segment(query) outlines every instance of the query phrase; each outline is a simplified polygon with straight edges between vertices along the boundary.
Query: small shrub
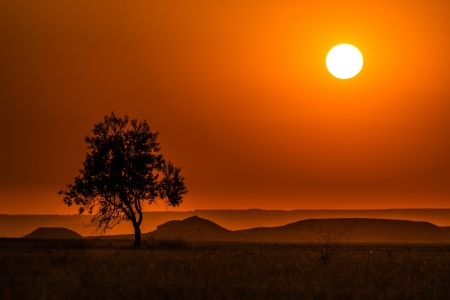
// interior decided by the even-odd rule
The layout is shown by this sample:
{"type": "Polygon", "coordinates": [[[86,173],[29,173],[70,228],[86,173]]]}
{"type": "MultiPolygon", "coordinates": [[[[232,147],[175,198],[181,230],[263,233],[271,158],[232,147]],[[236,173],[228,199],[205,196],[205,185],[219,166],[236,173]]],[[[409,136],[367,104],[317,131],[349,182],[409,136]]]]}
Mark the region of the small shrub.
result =
{"type": "Polygon", "coordinates": [[[322,246],[320,249],[320,256],[322,261],[330,261],[335,251],[335,249],[328,244],[324,244],[326,245],[322,245],[322,246]]]}
{"type": "Polygon", "coordinates": [[[389,260],[393,260],[393,259],[397,258],[397,253],[390,249],[388,249],[383,252],[383,253],[389,260]]]}

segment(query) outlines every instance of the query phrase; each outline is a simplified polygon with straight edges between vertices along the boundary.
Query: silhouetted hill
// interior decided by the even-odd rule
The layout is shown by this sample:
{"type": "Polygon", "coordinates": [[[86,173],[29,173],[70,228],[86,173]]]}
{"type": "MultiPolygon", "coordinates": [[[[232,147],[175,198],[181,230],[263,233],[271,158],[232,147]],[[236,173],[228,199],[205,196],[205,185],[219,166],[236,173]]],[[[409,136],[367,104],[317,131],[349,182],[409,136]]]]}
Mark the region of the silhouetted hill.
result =
{"type": "Polygon", "coordinates": [[[51,227],[49,228],[42,227],[35,230],[29,234],[23,237],[25,238],[38,239],[80,239],[83,237],[82,236],[75,232],[66,228],[59,228],[57,227],[53,228],[51,227]]]}
{"type": "Polygon", "coordinates": [[[371,219],[355,218],[345,218],[341,219],[315,219],[303,220],[282,226],[270,228],[257,228],[239,231],[251,235],[255,241],[263,237],[265,241],[270,242],[339,242],[362,243],[440,243],[450,241],[447,233],[442,228],[430,223],[399,220],[371,219]]]}
{"type": "MultiPolygon", "coordinates": [[[[260,227],[273,227],[280,226],[300,220],[313,219],[348,218],[364,218],[421,221],[429,222],[441,226],[450,226],[450,209],[396,209],[374,210],[293,210],[289,211],[277,210],[248,209],[250,210],[198,210],[181,212],[177,211],[161,212],[145,212],[141,228],[141,232],[149,232],[155,230],[159,224],[172,220],[182,220],[196,215],[200,217],[214,222],[230,230],[239,230],[260,227]]],[[[0,215],[0,237],[22,237],[38,227],[64,227],[75,231],[84,236],[90,236],[95,228],[83,224],[88,224],[92,216],[88,215],[0,215]]],[[[106,233],[110,235],[130,234],[134,232],[131,222],[123,222],[106,233]]]]}
{"type": "Polygon", "coordinates": [[[273,210],[250,209],[246,210],[196,210],[189,213],[213,221],[230,230],[239,230],[260,227],[273,227],[280,226],[300,220],[315,219],[357,218],[374,219],[380,219],[403,220],[428,222],[440,226],[450,226],[450,209],[389,209],[367,210],[341,210],[335,209],[313,210],[273,210]]]}
{"type": "Polygon", "coordinates": [[[446,232],[450,239],[450,226],[445,226],[443,227],[439,227],[445,231],[443,232],[446,232]]]}
{"type": "Polygon", "coordinates": [[[156,230],[149,233],[146,235],[151,235],[157,238],[178,238],[180,237],[189,240],[195,240],[199,241],[204,240],[213,241],[230,240],[234,240],[241,235],[241,234],[228,230],[211,221],[196,216],[192,216],[183,220],[172,220],[158,226],[156,230]]]}
{"type": "Polygon", "coordinates": [[[182,238],[193,241],[236,241],[259,242],[303,242],[307,243],[324,242],[335,243],[339,242],[356,243],[441,243],[450,241],[448,233],[443,229],[430,223],[399,220],[369,219],[357,218],[329,219],[314,219],[304,220],[277,227],[263,227],[234,231],[228,230],[208,220],[195,216],[180,221],[176,220],[170,221],[158,226],[156,230],[147,234],[159,238],[182,238]]]}

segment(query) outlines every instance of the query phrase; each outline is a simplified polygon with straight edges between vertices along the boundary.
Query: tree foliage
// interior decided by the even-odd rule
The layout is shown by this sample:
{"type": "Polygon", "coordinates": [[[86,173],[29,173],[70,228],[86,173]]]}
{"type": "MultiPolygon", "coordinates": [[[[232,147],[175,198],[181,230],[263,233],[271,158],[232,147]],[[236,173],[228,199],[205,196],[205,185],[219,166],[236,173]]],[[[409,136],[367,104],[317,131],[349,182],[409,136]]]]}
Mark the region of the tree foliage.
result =
{"type": "Polygon", "coordinates": [[[140,226],[143,220],[142,203],[146,202],[150,204],[162,200],[167,206],[177,206],[182,203],[183,197],[187,192],[184,182],[184,178],[180,174],[181,169],[174,166],[170,161],[166,161],[160,153],[160,147],[157,141],[158,132],[152,133],[146,121],[138,122],[135,118],[130,122],[128,116],[121,118],[115,117],[114,112],[109,116],[105,116],[104,121],[95,125],[92,131],[94,135],[85,137],[88,150],[80,173],[67,188],[57,193],[64,196],[63,202],[69,206],[74,204],[79,206],[79,213],[87,212],[93,215],[90,224],[96,227],[96,233],[104,234],[108,230],[123,221],[131,221],[135,230],[135,246],[140,246],[140,226]]]}

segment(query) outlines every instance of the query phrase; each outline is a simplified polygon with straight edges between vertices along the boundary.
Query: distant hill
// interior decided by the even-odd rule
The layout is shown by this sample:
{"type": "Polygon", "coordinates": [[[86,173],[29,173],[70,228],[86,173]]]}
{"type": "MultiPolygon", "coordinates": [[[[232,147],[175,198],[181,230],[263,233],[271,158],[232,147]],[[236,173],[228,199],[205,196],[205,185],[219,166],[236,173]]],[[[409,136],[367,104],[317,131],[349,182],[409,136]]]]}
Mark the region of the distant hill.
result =
{"type": "Polygon", "coordinates": [[[419,222],[400,220],[372,219],[355,218],[344,218],[340,219],[315,219],[303,220],[282,226],[270,228],[257,228],[239,231],[251,235],[255,241],[263,237],[265,241],[276,242],[332,242],[369,243],[441,243],[450,241],[448,233],[441,228],[433,224],[426,222],[419,222]]]}
{"type": "Polygon", "coordinates": [[[24,238],[35,239],[82,239],[82,236],[77,233],[76,232],[66,228],[52,227],[42,227],[35,230],[29,234],[23,237],[24,238]]]}
{"type": "Polygon", "coordinates": [[[228,230],[211,221],[195,216],[180,221],[176,220],[170,221],[158,226],[156,230],[147,234],[158,238],[176,238],[180,237],[192,241],[236,241],[259,242],[296,242],[313,243],[317,242],[344,243],[441,243],[450,241],[449,234],[443,229],[430,223],[399,220],[371,219],[357,218],[325,219],[314,219],[304,220],[277,227],[263,227],[233,231],[228,230]]]}
{"type": "Polygon", "coordinates": [[[449,235],[450,238],[450,226],[445,226],[443,227],[439,227],[442,229],[449,235]]]}
{"type": "MultiPolygon", "coordinates": [[[[140,228],[142,232],[154,231],[158,225],[171,220],[182,220],[194,216],[210,220],[230,230],[240,230],[259,227],[273,227],[280,226],[300,220],[315,219],[346,218],[364,218],[421,221],[428,222],[441,226],[450,226],[450,209],[399,209],[365,210],[292,210],[288,211],[282,210],[272,210],[251,209],[247,210],[209,210],[144,212],[144,218],[140,228]]],[[[22,237],[38,227],[64,227],[75,231],[84,236],[90,236],[95,228],[83,224],[88,224],[92,216],[88,215],[10,215],[0,214],[0,237],[22,237]]],[[[133,228],[131,222],[122,222],[106,233],[109,235],[133,234],[133,228]]]]}
{"type": "Polygon", "coordinates": [[[450,209],[391,209],[357,210],[324,209],[322,210],[273,210],[249,209],[247,210],[197,210],[190,212],[185,212],[192,214],[183,216],[167,215],[173,219],[183,219],[193,215],[213,221],[230,230],[239,230],[258,227],[274,227],[283,225],[301,220],[314,219],[358,218],[373,219],[380,219],[403,220],[428,222],[440,226],[450,226],[450,209]]]}
{"type": "Polygon", "coordinates": [[[158,226],[156,230],[147,234],[159,238],[163,237],[166,238],[176,238],[181,237],[188,240],[192,240],[201,241],[205,240],[210,241],[235,240],[240,234],[226,229],[209,220],[201,218],[197,216],[193,216],[182,220],[172,220],[158,226]]]}

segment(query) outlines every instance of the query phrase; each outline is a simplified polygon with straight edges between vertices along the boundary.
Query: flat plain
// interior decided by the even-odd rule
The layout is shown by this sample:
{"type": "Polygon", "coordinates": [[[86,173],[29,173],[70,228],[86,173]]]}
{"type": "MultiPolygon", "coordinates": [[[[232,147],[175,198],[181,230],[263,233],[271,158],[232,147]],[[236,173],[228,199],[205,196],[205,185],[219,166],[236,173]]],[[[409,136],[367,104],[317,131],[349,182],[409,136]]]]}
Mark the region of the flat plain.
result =
{"type": "Polygon", "coordinates": [[[96,240],[31,240],[2,238],[0,242],[0,299],[222,299],[450,299],[450,246],[446,245],[330,244],[246,243],[168,241],[161,243],[146,244],[138,250],[129,246],[131,241],[96,240]]]}

